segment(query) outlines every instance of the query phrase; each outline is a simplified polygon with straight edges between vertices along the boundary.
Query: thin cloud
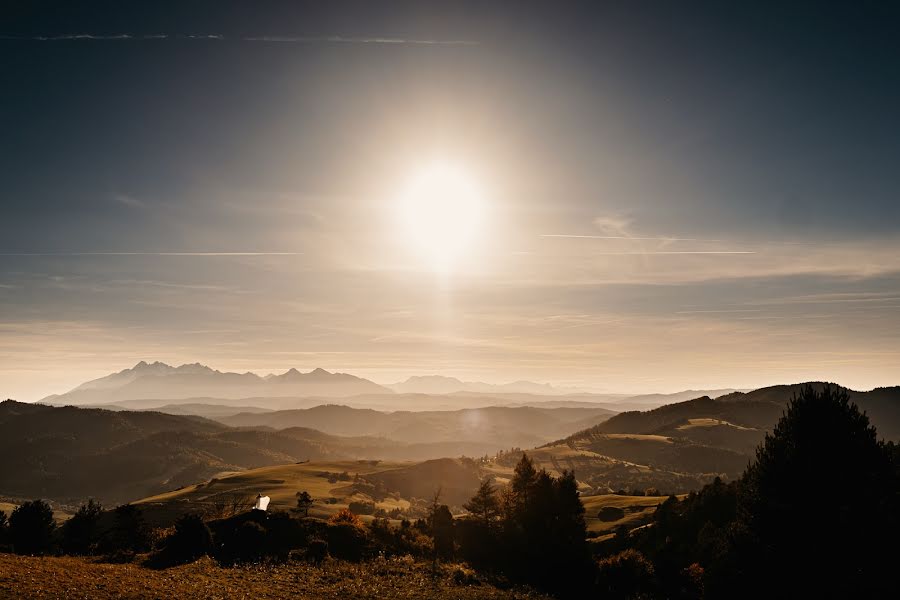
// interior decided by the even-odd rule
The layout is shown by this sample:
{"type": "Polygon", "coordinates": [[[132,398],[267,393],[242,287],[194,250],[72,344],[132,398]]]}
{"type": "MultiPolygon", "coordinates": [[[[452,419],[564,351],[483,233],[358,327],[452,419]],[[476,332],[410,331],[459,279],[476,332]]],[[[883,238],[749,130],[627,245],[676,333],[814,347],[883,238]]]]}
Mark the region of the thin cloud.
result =
{"type": "Polygon", "coordinates": [[[676,314],[696,314],[719,313],[756,313],[761,312],[761,310],[755,309],[709,309],[707,310],[690,310],[676,311],[675,315],[676,314]]]}
{"type": "Polygon", "coordinates": [[[145,208],[146,204],[142,201],[132,196],[125,194],[114,194],[114,200],[119,203],[123,205],[127,206],[131,208],[145,208]]]}
{"type": "Polygon", "coordinates": [[[4,257],[80,257],[103,256],[145,256],[200,257],[227,257],[258,256],[302,256],[303,252],[40,252],[34,253],[22,252],[20,253],[0,253],[4,257]]]}
{"type": "Polygon", "coordinates": [[[664,241],[668,242],[677,241],[710,242],[721,242],[724,240],[710,239],[689,238],[667,237],[645,237],[623,236],[595,235],[559,234],[540,234],[539,237],[550,238],[594,239],[615,240],[655,241],[664,241]]]}
{"type": "Polygon", "coordinates": [[[756,254],[756,251],[633,251],[629,252],[602,252],[592,253],[596,255],[624,256],[635,255],[641,256],[646,255],[745,255],[756,254]]]}
{"type": "Polygon", "coordinates": [[[312,36],[239,36],[231,37],[219,34],[114,34],[110,35],[81,33],[83,34],[65,34],[49,36],[28,36],[0,35],[0,40],[17,41],[136,41],[173,39],[178,40],[201,40],[301,44],[314,44],[318,43],[339,44],[431,45],[436,46],[478,46],[480,42],[472,40],[459,40],[376,37],[312,36]]]}

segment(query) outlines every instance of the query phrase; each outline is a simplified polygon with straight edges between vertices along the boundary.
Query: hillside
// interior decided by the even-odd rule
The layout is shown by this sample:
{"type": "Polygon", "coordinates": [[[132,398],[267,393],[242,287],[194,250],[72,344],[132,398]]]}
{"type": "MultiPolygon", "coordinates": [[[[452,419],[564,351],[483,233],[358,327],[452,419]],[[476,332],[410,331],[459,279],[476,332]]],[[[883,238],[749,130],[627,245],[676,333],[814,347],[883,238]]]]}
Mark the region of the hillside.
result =
{"type": "Polygon", "coordinates": [[[198,363],[176,367],[158,362],[150,364],[142,361],[133,367],[83,384],[66,393],[47,397],[42,402],[55,404],[88,405],[146,399],[173,400],[200,397],[209,397],[234,399],[256,396],[302,396],[343,397],[369,393],[390,394],[391,390],[365,379],[342,373],[334,373],[318,368],[304,374],[293,368],[280,375],[260,376],[253,373],[220,372],[198,363]]]}
{"type": "Polygon", "coordinates": [[[441,501],[457,508],[470,498],[478,487],[483,471],[474,461],[445,458],[421,462],[364,460],[313,460],[308,462],[285,464],[226,474],[172,491],[138,500],[150,520],[160,523],[171,522],[173,515],[193,511],[212,512],[218,500],[241,496],[248,509],[257,493],[271,497],[270,510],[288,510],[296,506],[296,494],[305,490],[315,499],[309,515],[319,517],[328,517],[349,506],[351,502],[370,504],[386,513],[400,509],[406,517],[416,518],[424,515],[428,504],[436,491],[441,490],[441,501]]]}
{"type": "Polygon", "coordinates": [[[437,577],[433,579],[430,563],[416,563],[399,559],[358,564],[330,561],[321,567],[299,562],[224,568],[208,557],[186,565],[160,570],[133,564],[112,564],[84,558],[64,557],[34,557],[0,554],[0,598],[61,598],[95,600],[134,598],[163,598],[199,600],[229,598],[246,598],[279,600],[288,597],[303,600],[339,600],[355,597],[378,599],[415,598],[442,600],[522,600],[548,598],[524,588],[496,587],[488,581],[458,581],[454,565],[442,566],[437,577]]]}
{"type": "MultiPolygon", "coordinates": [[[[595,493],[654,486],[666,492],[686,492],[712,480],[716,475],[730,480],[738,476],[752,459],[756,448],[781,416],[793,394],[798,393],[803,384],[764,388],[747,393],[735,392],[716,399],[703,397],[667,405],[652,410],[623,412],[595,425],[532,451],[534,460],[543,467],[559,472],[563,469],[574,469],[586,492],[595,493]]],[[[870,392],[850,392],[851,400],[867,412],[880,437],[896,440],[900,431],[900,387],[876,389],[870,392]]],[[[508,465],[516,457],[507,457],[500,462],[508,465]]],[[[812,384],[820,388],[825,384],[812,384]]]]}
{"type": "Polygon", "coordinates": [[[407,443],[371,436],[341,437],[302,427],[291,427],[279,430],[264,428],[234,428],[194,416],[181,416],[158,413],[47,406],[6,401],[0,404],[0,452],[10,459],[0,462],[0,494],[12,497],[43,497],[65,502],[94,497],[108,503],[124,502],[207,480],[221,473],[303,461],[329,459],[426,460],[459,455],[479,456],[495,452],[499,447],[496,442],[472,440],[426,441],[407,443]]]}
{"type": "Polygon", "coordinates": [[[418,444],[440,442],[484,442],[498,450],[511,447],[528,447],[538,445],[585,427],[604,421],[615,413],[605,408],[574,408],[490,407],[449,411],[407,411],[385,412],[338,405],[328,405],[304,409],[236,415],[219,419],[223,423],[234,426],[283,428],[293,426],[303,426],[338,435],[356,436],[365,435],[383,436],[396,441],[418,444]]]}

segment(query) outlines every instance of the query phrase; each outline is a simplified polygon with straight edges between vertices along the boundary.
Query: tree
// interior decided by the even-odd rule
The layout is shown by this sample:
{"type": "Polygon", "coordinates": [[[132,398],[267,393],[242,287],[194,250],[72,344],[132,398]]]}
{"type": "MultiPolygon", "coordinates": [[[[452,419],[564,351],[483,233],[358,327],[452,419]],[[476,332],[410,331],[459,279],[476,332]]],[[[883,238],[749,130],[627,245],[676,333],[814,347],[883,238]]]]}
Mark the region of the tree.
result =
{"type": "Polygon", "coordinates": [[[522,457],[515,467],[513,476],[510,485],[516,510],[522,510],[528,503],[530,490],[535,484],[538,478],[538,474],[533,462],[524,452],[522,457]]]}
{"type": "Polygon", "coordinates": [[[306,491],[302,491],[297,493],[297,504],[296,511],[300,513],[305,517],[307,517],[309,513],[309,509],[313,506],[313,499],[310,494],[306,491]]]}
{"type": "Polygon", "coordinates": [[[481,483],[475,495],[463,507],[473,515],[484,527],[489,528],[493,527],[500,514],[500,507],[496,492],[490,478],[485,478],[481,483]]]}
{"type": "Polygon", "coordinates": [[[7,539],[8,533],[8,519],[7,515],[4,511],[0,510],[0,545],[5,544],[7,539]]]}
{"type": "Polygon", "coordinates": [[[140,552],[148,550],[150,546],[150,531],[144,519],[142,510],[138,506],[131,504],[125,504],[116,508],[114,514],[114,524],[111,539],[111,551],[140,552]]]}
{"type": "Polygon", "coordinates": [[[76,513],[62,525],[62,545],[63,551],[69,554],[93,554],[100,538],[99,523],[103,509],[101,504],[92,499],[80,507],[76,513]]]}
{"type": "Polygon", "coordinates": [[[19,554],[42,554],[51,551],[55,526],[52,508],[42,500],[33,500],[16,507],[9,518],[9,529],[14,551],[19,554]]]}
{"type": "Polygon", "coordinates": [[[788,596],[873,596],[890,595],[893,553],[884,551],[883,541],[897,539],[900,489],[897,473],[885,446],[879,443],[866,415],[851,402],[847,391],[827,384],[820,392],[808,385],[791,401],[785,413],[757,451],[756,460],[743,475],[738,504],[738,520],[730,554],[735,566],[743,572],[742,592],[753,596],[765,591],[763,581],[784,581],[781,593],[788,596]],[[812,494],[827,482],[833,482],[841,488],[825,494],[812,494]]]}
{"type": "Polygon", "coordinates": [[[436,557],[446,559],[451,558],[454,552],[454,523],[452,514],[448,506],[443,504],[434,508],[429,517],[429,523],[431,528],[434,547],[436,557]]]}

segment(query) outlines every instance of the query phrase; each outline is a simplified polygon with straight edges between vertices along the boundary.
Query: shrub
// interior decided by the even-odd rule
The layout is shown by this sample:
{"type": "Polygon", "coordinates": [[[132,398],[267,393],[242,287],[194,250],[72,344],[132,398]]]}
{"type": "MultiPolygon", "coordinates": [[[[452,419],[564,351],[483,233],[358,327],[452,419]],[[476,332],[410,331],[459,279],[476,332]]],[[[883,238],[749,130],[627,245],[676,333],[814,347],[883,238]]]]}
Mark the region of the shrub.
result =
{"type": "Polygon", "coordinates": [[[8,529],[8,519],[7,515],[4,511],[0,510],[0,552],[6,551],[5,548],[8,543],[9,532],[8,529]]]}
{"type": "Polygon", "coordinates": [[[164,556],[174,563],[182,563],[194,561],[202,556],[210,554],[213,549],[213,539],[209,528],[199,515],[193,514],[182,515],[176,522],[172,534],[165,542],[164,556]]]}
{"type": "Polygon", "coordinates": [[[349,502],[349,510],[354,513],[358,515],[371,515],[375,513],[375,503],[373,502],[359,501],[349,502]]]}
{"type": "Polygon", "coordinates": [[[259,561],[263,556],[265,552],[266,532],[265,528],[260,524],[254,521],[246,521],[238,527],[236,539],[238,545],[235,549],[235,558],[239,561],[246,562],[259,561]]]}
{"type": "Polygon", "coordinates": [[[655,588],[654,569],[652,563],[636,550],[629,549],[611,557],[601,560],[598,565],[597,585],[603,597],[627,599],[645,596],[651,597],[655,588]]]}
{"type": "Polygon", "coordinates": [[[15,552],[19,554],[43,554],[51,551],[53,543],[53,535],[56,527],[53,518],[53,512],[49,504],[41,500],[34,500],[15,507],[9,519],[9,533],[15,552]]]}
{"type": "Polygon", "coordinates": [[[307,559],[317,565],[321,564],[329,554],[329,549],[328,544],[325,540],[317,539],[312,539],[308,546],[306,555],[307,559]]]}
{"type": "Polygon", "coordinates": [[[605,522],[611,522],[620,520],[625,517],[625,512],[622,508],[609,506],[600,509],[597,515],[598,519],[605,522]]]}

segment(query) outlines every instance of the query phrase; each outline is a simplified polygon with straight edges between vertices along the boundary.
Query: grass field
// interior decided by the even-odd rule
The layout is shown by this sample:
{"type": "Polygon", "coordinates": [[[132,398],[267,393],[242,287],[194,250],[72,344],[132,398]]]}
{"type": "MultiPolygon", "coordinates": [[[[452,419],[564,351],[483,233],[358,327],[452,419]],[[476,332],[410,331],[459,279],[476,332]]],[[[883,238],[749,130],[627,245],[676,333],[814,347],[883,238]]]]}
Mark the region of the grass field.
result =
{"type": "Polygon", "coordinates": [[[507,598],[524,600],[546,598],[526,589],[501,589],[478,579],[472,572],[453,565],[443,565],[436,578],[432,578],[430,565],[402,559],[372,561],[367,563],[353,564],[330,560],[318,567],[303,563],[289,563],[278,565],[251,565],[224,569],[207,557],[191,564],[163,570],[154,570],[135,564],[106,564],[87,559],[67,557],[27,557],[0,553],[0,599],[50,599],[91,600],[151,598],[166,599],[213,599],[252,598],[256,600],[289,598],[306,599],[322,599],[369,598],[373,599],[414,598],[474,600],[507,598]]]}
{"type": "Polygon", "coordinates": [[[738,430],[745,431],[755,431],[754,429],[734,424],[727,421],[711,418],[693,418],[688,419],[688,423],[678,426],[677,429],[683,431],[695,428],[728,427],[738,430]]]}
{"type": "Polygon", "coordinates": [[[583,497],[582,501],[585,506],[585,521],[589,532],[602,535],[613,533],[618,526],[627,525],[632,528],[642,525],[649,521],[657,506],[666,500],[666,497],[652,496],[599,495],[583,497]],[[598,513],[605,508],[612,508],[619,509],[624,513],[622,517],[614,520],[605,520],[598,518],[598,513]]]}
{"type": "MultiPolygon", "coordinates": [[[[139,500],[134,504],[141,504],[152,521],[171,521],[175,515],[186,512],[201,511],[210,507],[217,495],[240,493],[253,500],[257,494],[268,495],[271,500],[269,510],[287,510],[296,506],[296,493],[305,490],[316,500],[309,515],[325,518],[348,506],[351,501],[362,501],[368,498],[353,489],[353,478],[358,474],[362,476],[408,466],[413,463],[399,462],[356,461],[322,461],[265,467],[232,474],[203,483],[139,500]],[[347,473],[348,479],[330,482],[326,474],[338,475],[347,473]]],[[[376,502],[376,506],[389,511],[395,508],[405,509],[409,507],[409,500],[388,497],[376,502]]]]}
{"type": "MultiPolygon", "coordinates": [[[[54,510],[53,515],[56,522],[60,524],[72,517],[70,513],[60,510],[54,510]]],[[[0,502],[0,511],[6,512],[7,518],[11,515],[17,504],[6,502],[0,502]]]]}

